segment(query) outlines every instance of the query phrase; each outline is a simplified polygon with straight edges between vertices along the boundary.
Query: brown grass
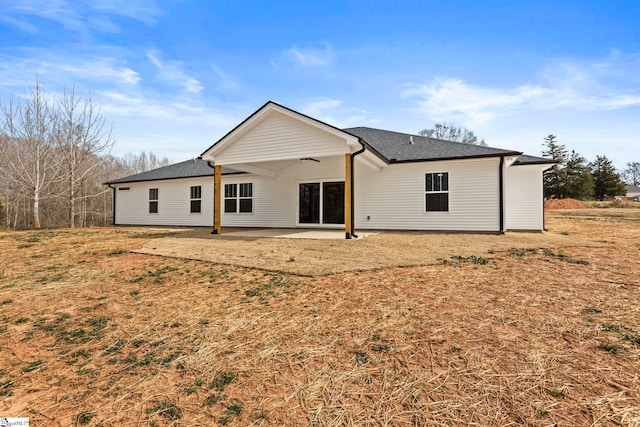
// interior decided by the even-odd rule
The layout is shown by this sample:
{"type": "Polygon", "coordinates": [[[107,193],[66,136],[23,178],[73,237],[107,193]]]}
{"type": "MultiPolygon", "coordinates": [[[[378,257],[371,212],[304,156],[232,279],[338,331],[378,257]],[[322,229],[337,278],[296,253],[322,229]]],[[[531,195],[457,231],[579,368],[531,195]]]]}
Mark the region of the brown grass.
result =
{"type": "MultiPolygon", "coordinates": [[[[419,266],[380,268],[366,272],[345,271],[326,276],[309,277],[203,261],[145,255],[129,252],[167,234],[160,230],[122,229],[59,230],[0,234],[0,415],[29,417],[34,425],[314,425],[638,425],[640,421],[640,275],[640,221],[634,217],[547,216],[548,234],[518,235],[518,246],[508,246],[511,236],[453,235],[470,245],[452,253],[442,247],[441,259],[431,258],[447,235],[409,233],[414,256],[427,253],[419,266]],[[489,238],[490,245],[480,247],[481,238],[489,238]]],[[[406,235],[390,233],[358,241],[372,254],[404,253],[397,248],[406,235]]],[[[288,250],[306,251],[309,241],[286,241],[288,250]]],[[[331,242],[355,255],[353,242],[331,242]]]]}

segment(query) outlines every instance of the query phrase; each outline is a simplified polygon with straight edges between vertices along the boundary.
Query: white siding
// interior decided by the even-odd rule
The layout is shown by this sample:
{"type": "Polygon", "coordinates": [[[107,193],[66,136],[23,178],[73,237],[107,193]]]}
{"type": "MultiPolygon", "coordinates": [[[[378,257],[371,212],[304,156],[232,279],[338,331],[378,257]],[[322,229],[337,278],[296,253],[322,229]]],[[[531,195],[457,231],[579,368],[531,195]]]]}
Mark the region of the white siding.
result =
{"type": "Polygon", "coordinates": [[[216,153],[215,159],[217,164],[228,164],[277,160],[309,157],[328,156],[342,154],[349,152],[346,140],[295,119],[279,114],[271,114],[258,125],[240,137],[228,147],[222,149],[221,153],[216,153]]]}
{"type": "Polygon", "coordinates": [[[163,225],[186,226],[211,226],[213,222],[213,191],[214,177],[204,177],[127,183],[114,185],[116,194],[116,225],[163,225]],[[202,194],[201,213],[190,213],[190,186],[202,185],[202,194]],[[158,188],[158,214],[149,214],[149,188],[158,188]],[[130,190],[118,190],[123,187],[128,187],[130,190]]]}
{"type": "Polygon", "coordinates": [[[544,225],[543,222],[543,187],[542,170],[544,166],[536,165],[520,165],[509,167],[505,169],[505,186],[506,226],[507,230],[542,230],[544,225]]]}
{"type": "Polygon", "coordinates": [[[379,173],[360,164],[356,164],[355,175],[355,207],[356,211],[355,226],[360,229],[393,229],[481,231],[499,231],[499,158],[416,163],[393,164],[386,167],[379,173]],[[449,212],[425,212],[425,174],[430,172],[449,172],[449,212]]]}
{"type": "MultiPolygon", "coordinates": [[[[276,178],[253,175],[223,175],[221,184],[253,182],[253,213],[221,213],[221,220],[222,226],[254,227],[280,227],[291,228],[297,226],[298,210],[298,183],[303,182],[315,182],[329,180],[344,181],[345,171],[345,161],[344,157],[335,156],[330,158],[320,158],[321,162],[297,162],[279,171],[276,178]]],[[[224,199],[224,189],[221,195],[224,199]]]]}

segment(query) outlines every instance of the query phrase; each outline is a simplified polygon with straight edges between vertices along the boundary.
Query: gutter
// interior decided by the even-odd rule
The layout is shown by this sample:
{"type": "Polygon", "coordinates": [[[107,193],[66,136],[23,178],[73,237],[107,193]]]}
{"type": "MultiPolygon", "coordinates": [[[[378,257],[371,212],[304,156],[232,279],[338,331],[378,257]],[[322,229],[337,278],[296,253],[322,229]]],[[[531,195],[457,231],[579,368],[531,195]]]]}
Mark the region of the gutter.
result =
{"type": "Polygon", "coordinates": [[[361,149],[352,154],[350,160],[350,185],[351,189],[350,194],[351,202],[350,200],[351,207],[350,211],[351,221],[351,226],[350,233],[347,234],[346,238],[349,239],[354,238],[358,238],[358,236],[355,232],[355,206],[354,202],[355,197],[354,192],[355,185],[354,184],[354,168],[355,162],[354,160],[356,156],[363,153],[366,149],[365,145],[359,137],[358,141],[361,145],[361,149]]]}
{"type": "Polygon", "coordinates": [[[113,195],[112,200],[113,198],[112,209],[112,226],[115,226],[116,224],[116,188],[111,185],[112,184],[107,184],[107,186],[113,190],[113,195]]]}
{"type": "Polygon", "coordinates": [[[502,235],[505,233],[504,226],[504,170],[503,172],[504,166],[504,155],[501,155],[499,165],[499,210],[500,208],[499,217],[499,231],[502,235]]]}

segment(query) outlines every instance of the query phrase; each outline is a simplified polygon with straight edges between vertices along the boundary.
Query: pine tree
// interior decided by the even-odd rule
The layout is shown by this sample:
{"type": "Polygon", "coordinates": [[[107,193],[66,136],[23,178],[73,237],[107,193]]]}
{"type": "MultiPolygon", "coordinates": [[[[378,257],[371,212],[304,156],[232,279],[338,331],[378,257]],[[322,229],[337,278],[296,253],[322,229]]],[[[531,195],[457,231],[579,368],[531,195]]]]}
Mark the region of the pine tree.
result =
{"type": "Polygon", "coordinates": [[[585,158],[581,156],[574,150],[572,150],[564,168],[564,172],[565,182],[563,192],[563,197],[585,200],[593,198],[594,192],[594,187],[593,176],[585,158]]]}
{"type": "Polygon", "coordinates": [[[626,188],[619,175],[612,163],[605,155],[600,156],[596,156],[596,158],[590,165],[594,182],[594,189],[595,197],[600,200],[603,200],[608,197],[621,196],[626,195],[626,188]]]}
{"type": "Polygon", "coordinates": [[[567,161],[567,150],[565,146],[557,142],[555,135],[551,134],[544,138],[543,146],[546,148],[542,150],[542,156],[558,161],[554,166],[546,171],[544,175],[544,194],[546,198],[564,198],[564,193],[565,173],[564,166],[567,161]]]}

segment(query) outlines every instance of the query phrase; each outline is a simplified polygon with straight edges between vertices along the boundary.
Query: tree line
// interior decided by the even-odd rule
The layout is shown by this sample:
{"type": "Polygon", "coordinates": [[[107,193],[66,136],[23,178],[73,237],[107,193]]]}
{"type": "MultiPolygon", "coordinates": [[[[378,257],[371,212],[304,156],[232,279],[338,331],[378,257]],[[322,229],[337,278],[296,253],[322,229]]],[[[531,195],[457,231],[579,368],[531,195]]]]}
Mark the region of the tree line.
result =
{"type": "Polygon", "coordinates": [[[44,91],[36,80],[35,86],[24,96],[19,97],[11,95],[8,102],[0,105],[0,227],[18,229],[49,227],[65,227],[108,225],[112,220],[112,191],[102,184],[114,178],[144,171],[169,164],[168,159],[156,157],[153,153],[129,154],[122,157],[111,155],[110,151],[115,141],[98,105],[88,97],[66,89],[60,94],[53,96],[44,91]]]}
{"type": "Polygon", "coordinates": [[[551,158],[559,162],[544,173],[544,194],[546,198],[572,198],[582,200],[596,199],[601,200],[626,195],[626,184],[640,186],[640,162],[629,162],[625,170],[618,172],[611,161],[604,155],[597,155],[593,161],[589,162],[582,156],[574,150],[568,151],[565,145],[558,143],[556,135],[550,134],[544,140],[542,154],[545,157],[551,158]]]}

